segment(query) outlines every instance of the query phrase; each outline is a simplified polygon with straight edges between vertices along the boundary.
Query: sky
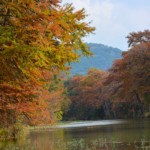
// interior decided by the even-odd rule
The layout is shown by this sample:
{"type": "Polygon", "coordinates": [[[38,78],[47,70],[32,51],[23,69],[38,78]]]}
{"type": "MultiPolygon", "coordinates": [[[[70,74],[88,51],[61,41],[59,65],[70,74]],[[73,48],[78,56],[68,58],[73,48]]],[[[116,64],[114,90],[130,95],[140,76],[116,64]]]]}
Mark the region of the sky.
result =
{"type": "Polygon", "coordinates": [[[127,50],[128,48],[127,40],[126,36],[127,36],[132,32],[143,31],[150,28],[150,0],[62,0],[62,4],[68,3],[72,3],[76,10],[83,8],[85,8],[86,12],[88,16],[85,21],[87,22],[92,21],[91,26],[97,27],[93,34],[88,35],[87,37],[83,39],[86,42],[99,43],[117,48],[121,49],[122,50],[127,50]]]}

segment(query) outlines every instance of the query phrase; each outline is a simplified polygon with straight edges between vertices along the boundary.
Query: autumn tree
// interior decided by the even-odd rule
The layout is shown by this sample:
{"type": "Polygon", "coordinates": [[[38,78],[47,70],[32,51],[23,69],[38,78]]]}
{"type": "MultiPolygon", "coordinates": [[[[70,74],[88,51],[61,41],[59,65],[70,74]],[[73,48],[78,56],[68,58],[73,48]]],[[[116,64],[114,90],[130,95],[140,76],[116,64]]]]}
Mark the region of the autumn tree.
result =
{"type": "Polygon", "coordinates": [[[109,75],[105,83],[106,87],[105,88],[105,96],[111,97],[113,99],[121,102],[130,102],[130,106],[131,105],[135,106],[131,108],[134,116],[140,117],[143,116],[144,109],[148,111],[150,103],[149,101],[150,91],[150,50],[149,52],[150,46],[150,31],[148,30],[143,31],[145,32],[132,33],[127,37],[130,48],[127,52],[123,52],[123,58],[115,61],[112,67],[109,71],[109,75]],[[145,107],[142,106],[144,105],[145,107]]]}
{"type": "Polygon", "coordinates": [[[66,85],[69,97],[71,101],[71,104],[68,112],[64,115],[64,119],[80,119],[85,120],[96,119],[106,116],[99,111],[103,111],[103,106],[104,102],[101,96],[103,84],[102,83],[103,79],[107,74],[108,73],[94,68],[91,68],[87,73],[85,76],[78,75],[73,77],[69,80],[66,83],[66,85]]]}
{"type": "Polygon", "coordinates": [[[51,0],[47,1],[39,0],[1,0],[0,3],[0,64],[1,68],[0,75],[0,114],[5,123],[0,126],[9,126],[9,124],[15,123],[16,118],[13,116],[23,116],[32,122],[37,123],[38,121],[33,121],[40,117],[36,116],[43,116],[43,122],[45,119],[51,122],[53,117],[50,115],[49,111],[53,111],[55,104],[52,108],[51,99],[58,101],[60,97],[55,95],[57,99],[52,96],[52,93],[49,93],[49,85],[51,80],[53,83],[53,76],[56,76],[60,70],[67,70],[67,64],[77,60],[82,55],[89,55],[91,54],[87,46],[83,43],[82,38],[95,30],[89,23],[84,22],[84,18],[86,17],[85,10],[83,9],[75,11],[73,6],[71,4],[61,5],[61,1],[57,0],[51,0]]]}

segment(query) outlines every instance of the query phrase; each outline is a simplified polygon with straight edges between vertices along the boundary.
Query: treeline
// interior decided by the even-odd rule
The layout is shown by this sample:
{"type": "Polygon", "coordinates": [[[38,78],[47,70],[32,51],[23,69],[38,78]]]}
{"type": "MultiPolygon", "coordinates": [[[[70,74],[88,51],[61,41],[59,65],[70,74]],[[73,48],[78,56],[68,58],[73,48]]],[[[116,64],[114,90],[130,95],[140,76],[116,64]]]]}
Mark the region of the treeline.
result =
{"type": "Polygon", "coordinates": [[[69,109],[64,115],[64,120],[84,120],[101,119],[124,118],[141,118],[145,116],[150,116],[150,31],[146,30],[144,32],[132,33],[127,37],[129,46],[130,47],[128,51],[122,53],[122,59],[115,60],[111,68],[106,72],[93,68],[88,71],[87,75],[83,76],[79,75],[73,77],[64,83],[68,91],[68,95],[71,101],[69,109]]]}

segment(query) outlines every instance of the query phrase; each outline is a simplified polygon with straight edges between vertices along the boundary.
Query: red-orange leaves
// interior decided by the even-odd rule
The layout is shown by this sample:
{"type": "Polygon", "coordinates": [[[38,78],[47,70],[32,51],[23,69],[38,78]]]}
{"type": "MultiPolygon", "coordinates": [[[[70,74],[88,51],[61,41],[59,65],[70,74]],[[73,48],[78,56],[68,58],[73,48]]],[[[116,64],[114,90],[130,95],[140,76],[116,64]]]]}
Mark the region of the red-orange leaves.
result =
{"type": "MultiPolygon", "coordinates": [[[[140,116],[143,112],[143,104],[147,103],[149,106],[149,102],[147,102],[149,97],[150,91],[150,45],[149,36],[150,32],[147,30],[143,32],[133,33],[131,33],[129,37],[128,35],[129,41],[129,45],[132,46],[129,50],[129,51],[123,53],[123,58],[119,60],[115,61],[112,67],[109,71],[109,75],[105,83],[105,90],[106,90],[105,94],[116,101],[121,101],[133,103],[136,103],[137,107],[142,110],[141,111],[140,116]]],[[[145,104],[145,108],[147,107],[145,104]]]]}
{"type": "MultiPolygon", "coordinates": [[[[5,121],[3,123],[3,120],[0,124],[1,125],[13,125],[18,118],[19,120],[32,125],[39,124],[52,123],[58,119],[55,113],[61,111],[61,107],[63,102],[66,98],[64,92],[63,84],[59,81],[60,82],[56,82],[52,77],[54,76],[51,76],[51,80],[48,76],[49,81],[47,85],[46,84],[43,88],[40,83],[39,85],[32,82],[26,82],[14,85],[13,84],[3,83],[0,84],[0,118],[5,121]],[[3,117],[8,116],[5,118],[3,117]],[[50,87],[53,86],[53,88],[50,87]],[[21,120],[19,119],[22,118],[21,120]]],[[[47,77],[46,73],[45,75],[45,79],[47,77]]]]}
{"type": "Polygon", "coordinates": [[[136,32],[138,33],[134,32],[130,33],[130,34],[128,37],[127,35],[129,47],[132,47],[133,45],[133,47],[139,44],[144,43],[150,42],[150,31],[148,30],[143,31],[145,32],[136,32]]]}
{"type": "Polygon", "coordinates": [[[103,83],[102,85],[103,78],[108,74],[106,72],[98,70],[98,69],[93,68],[89,70],[86,76],[75,76],[73,77],[68,81],[66,83],[67,88],[69,97],[71,101],[71,104],[70,109],[68,113],[68,116],[70,113],[70,117],[74,117],[78,119],[87,119],[88,117],[93,118],[91,117],[96,118],[94,115],[96,111],[97,110],[101,107],[104,99],[103,98],[101,94],[102,94],[103,83]]]}

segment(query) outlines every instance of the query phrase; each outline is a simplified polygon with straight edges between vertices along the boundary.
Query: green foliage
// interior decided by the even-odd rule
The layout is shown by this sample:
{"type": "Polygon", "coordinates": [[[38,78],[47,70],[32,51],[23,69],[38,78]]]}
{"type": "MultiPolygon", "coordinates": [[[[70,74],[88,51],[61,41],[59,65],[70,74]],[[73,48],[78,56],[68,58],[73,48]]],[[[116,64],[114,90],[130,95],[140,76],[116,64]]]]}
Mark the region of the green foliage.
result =
{"type": "Polygon", "coordinates": [[[19,141],[25,140],[27,135],[28,135],[29,131],[29,128],[28,127],[23,125],[24,124],[17,122],[19,123],[17,123],[10,127],[6,128],[7,127],[3,128],[0,128],[0,140],[6,140],[15,139],[19,139],[19,141]]]}

